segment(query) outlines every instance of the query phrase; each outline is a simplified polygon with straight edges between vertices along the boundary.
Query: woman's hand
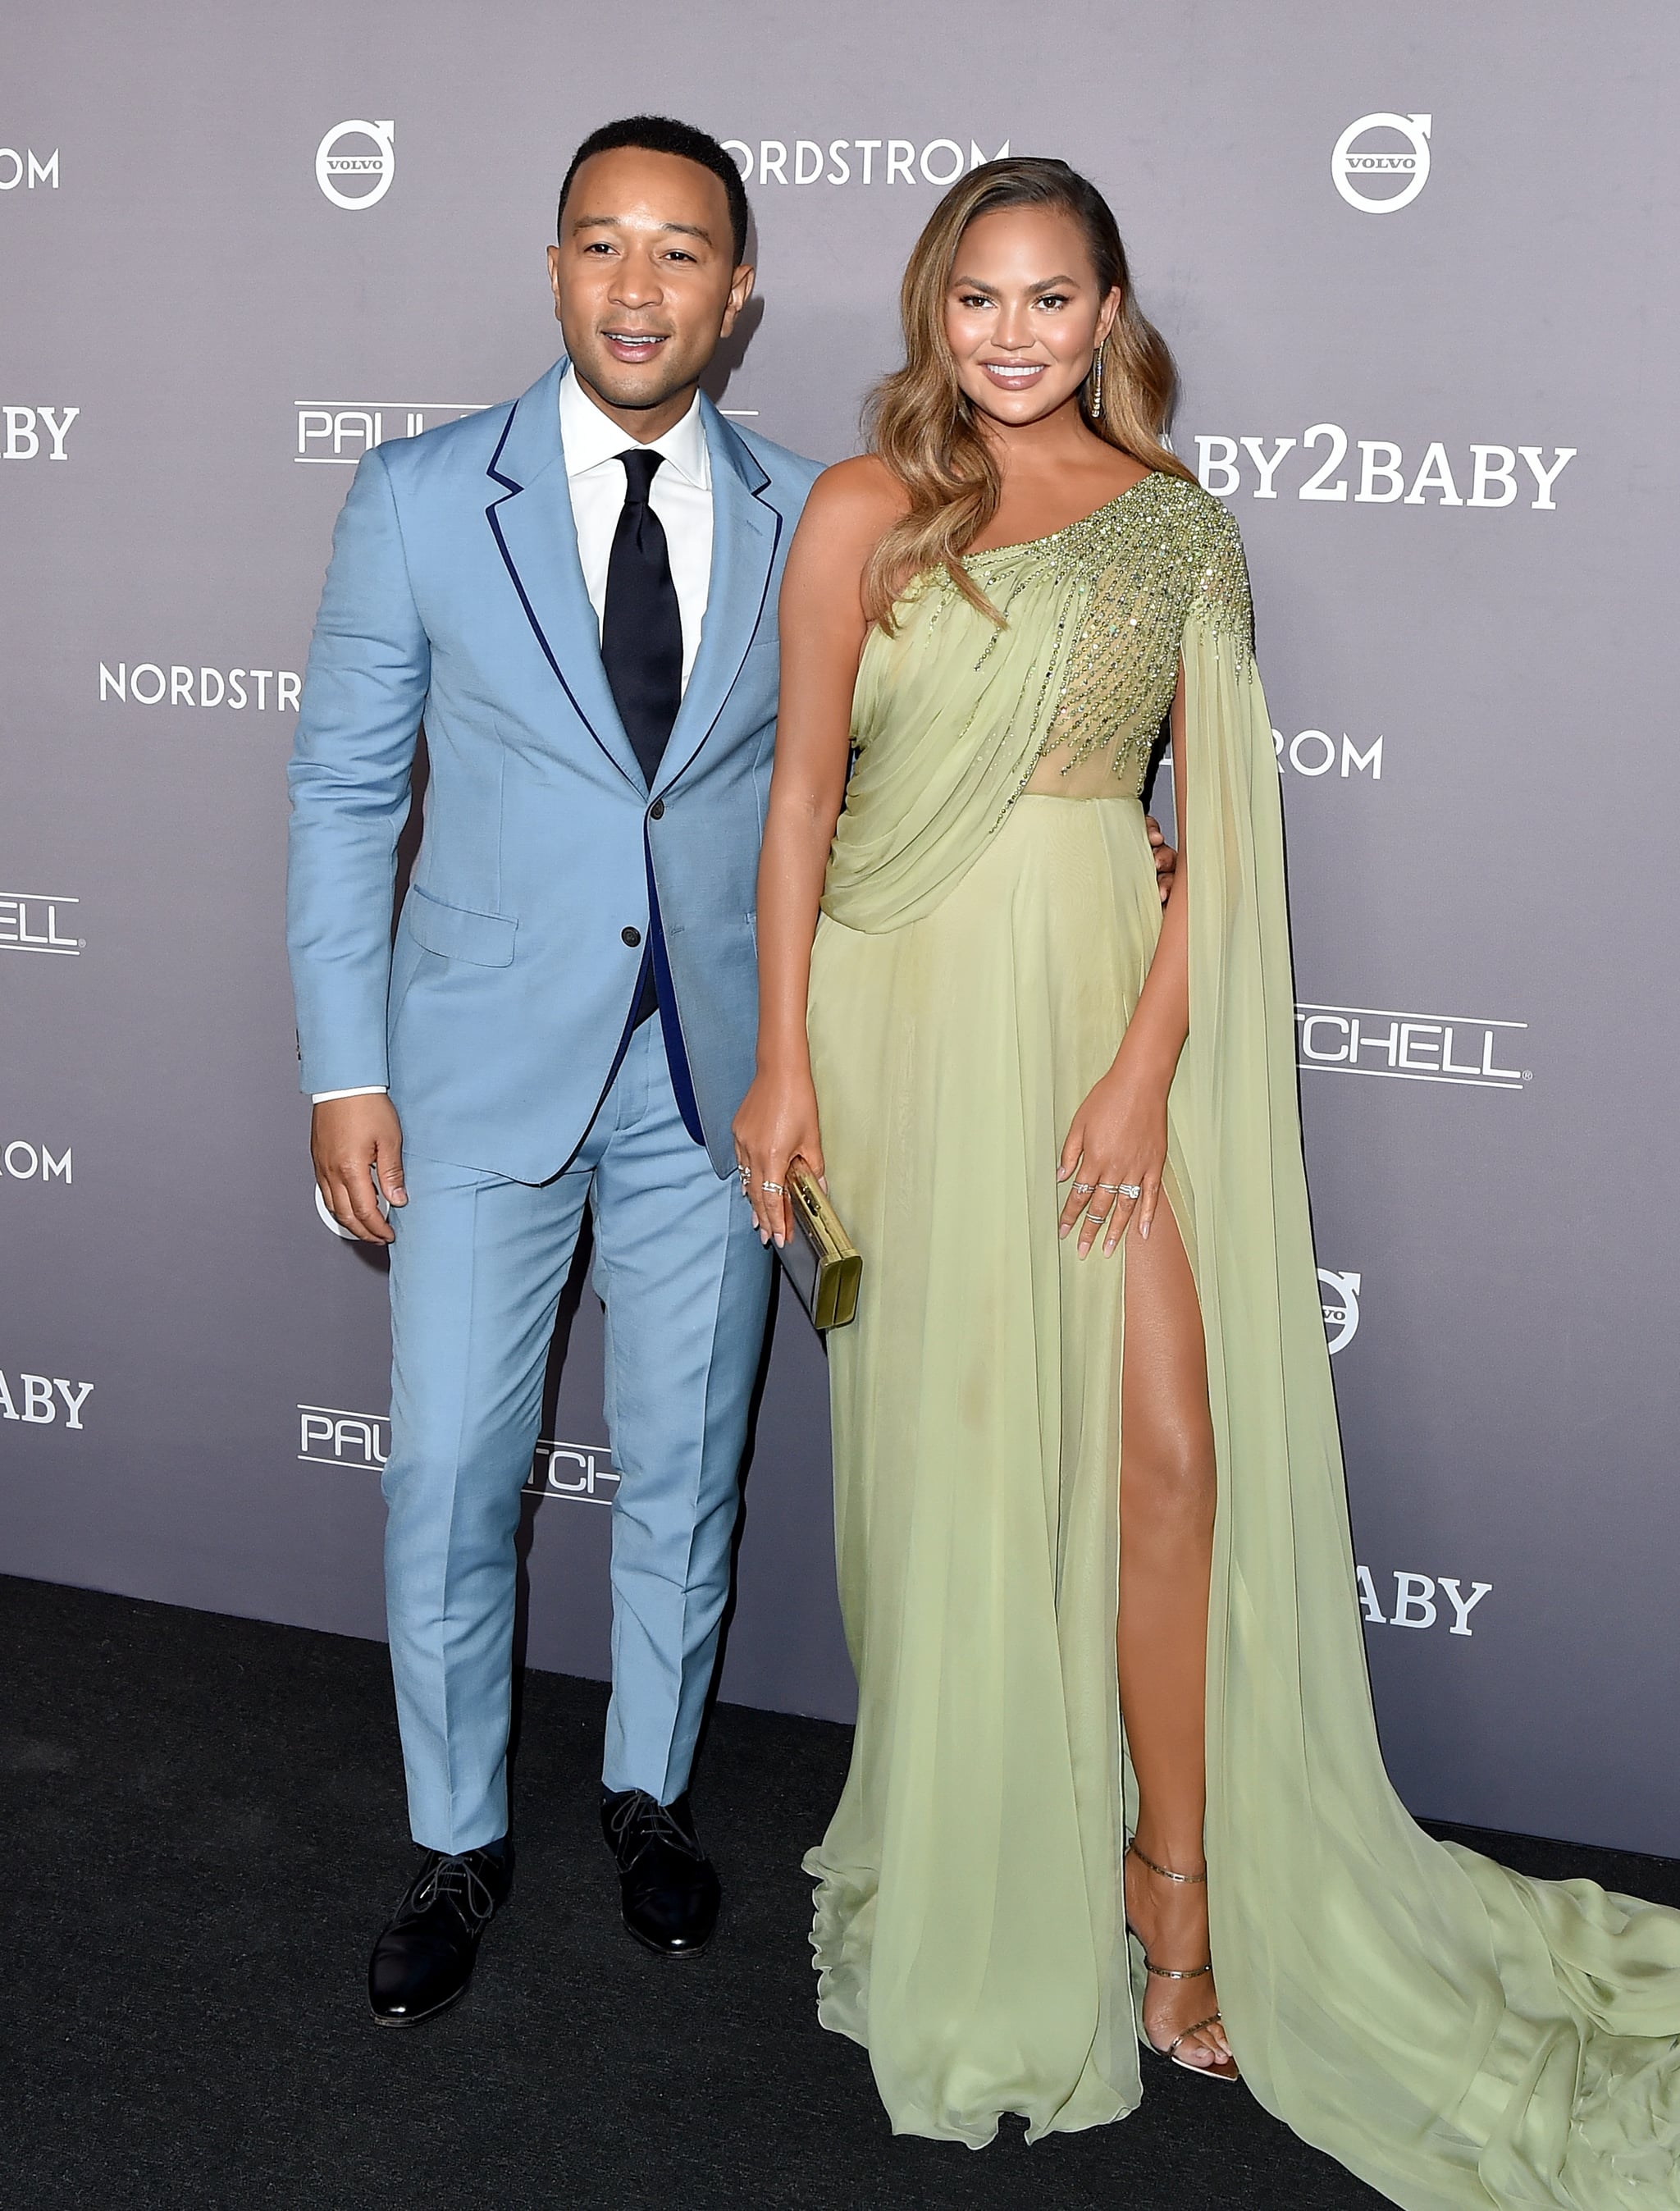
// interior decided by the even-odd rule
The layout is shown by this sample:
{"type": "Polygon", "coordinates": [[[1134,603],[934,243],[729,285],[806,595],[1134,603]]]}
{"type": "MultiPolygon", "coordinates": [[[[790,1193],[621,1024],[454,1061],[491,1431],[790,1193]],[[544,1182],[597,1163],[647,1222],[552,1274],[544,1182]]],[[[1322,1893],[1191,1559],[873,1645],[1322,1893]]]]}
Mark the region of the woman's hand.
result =
{"type": "Polygon", "coordinates": [[[1167,903],[1175,881],[1178,856],[1175,848],[1167,844],[1158,821],[1151,815],[1145,817],[1146,832],[1156,871],[1159,899],[1163,907],[1167,903]]]}
{"type": "Polygon", "coordinates": [[[787,1190],[790,1162],[801,1157],[821,1184],[825,1172],[814,1087],[807,1066],[791,1071],[759,1070],[731,1125],[744,1196],[750,1201],[763,1242],[783,1245],[792,1232],[792,1213],[787,1190]]]}
{"type": "Polygon", "coordinates": [[[1084,1257],[1101,1233],[1104,1255],[1114,1252],[1134,1215],[1146,1240],[1159,1200],[1167,1150],[1167,1084],[1127,1063],[1123,1054],[1086,1096],[1075,1115],[1060,1159],[1058,1182],[1073,1181],[1061,1215],[1059,1233],[1064,1238],[1078,1227],[1079,1257],[1084,1257]]]}

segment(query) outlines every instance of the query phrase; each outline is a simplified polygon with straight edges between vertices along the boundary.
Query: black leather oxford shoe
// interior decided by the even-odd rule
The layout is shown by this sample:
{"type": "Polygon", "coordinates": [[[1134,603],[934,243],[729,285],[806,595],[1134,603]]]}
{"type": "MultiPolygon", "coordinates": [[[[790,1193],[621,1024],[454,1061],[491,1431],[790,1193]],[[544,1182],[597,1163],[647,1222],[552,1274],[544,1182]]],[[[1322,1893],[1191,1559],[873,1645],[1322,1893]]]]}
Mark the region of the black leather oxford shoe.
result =
{"type": "Polygon", "coordinates": [[[619,1792],[603,1791],[601,1814],[603,1832],[620,1874],[623,1921],[628,1931],[648,1948],[670,1957],[692,1956],[703,1950],[716,1927],[722,1893],[716,1874],[698,1840],[686,1792],[665,1807],[644,1790],[619,1792]]]}
{"type": "Polygon", "coordinates": [[[384,2026],[408,2026],[434,2016],[460,1998],[468,1986],[480,1938],[492,1917],[507,1900],[511,1878],[511,1849],[504,1843],[499,1851],[480,1849],[455,1856],[432,1851],[375,1943],[369,1965],[369,1996],[375,2021],[384,2026]]]}

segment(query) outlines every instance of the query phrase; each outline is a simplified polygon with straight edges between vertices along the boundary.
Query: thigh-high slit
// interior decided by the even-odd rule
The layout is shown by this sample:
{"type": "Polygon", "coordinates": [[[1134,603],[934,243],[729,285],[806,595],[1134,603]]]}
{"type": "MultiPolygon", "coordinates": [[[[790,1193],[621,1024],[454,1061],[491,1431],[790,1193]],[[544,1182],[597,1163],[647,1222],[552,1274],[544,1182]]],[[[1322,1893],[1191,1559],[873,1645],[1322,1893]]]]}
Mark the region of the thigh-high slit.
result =
{"type": "MultiPolygon", "coordinates": [[[[1141,1957],[1128,1955],[1121,1904],[1127,1775],[1116,1681],[1121,1442],[1121,1377],[1127,1251],[1078,1257],[1076,1238],[1058,1239],[1057,1159],[1077,1106],[1111,1062],[1148,971],[1161,913],[1140,805],[1027,795],[950,896],[907,927],[873,935],[823,921],[813,954],[810,1031],[831,1193],[867,1259],[858,1321],[828,1339],[836,1438],[837,1556],[848,1637],[860,1681],[860,1717],[846,1794],[811,1867],[819,1878],[815,1943],[822,2019],[866,2044],[896,2126],[983,2143],[1009,2111],[1037,2132],[1102,2123],[1138,2101],[1141,1957]]],[[[1169,1114],[1169,1195],[1192,1250],[1195,1201],[1169,1114]]]]}

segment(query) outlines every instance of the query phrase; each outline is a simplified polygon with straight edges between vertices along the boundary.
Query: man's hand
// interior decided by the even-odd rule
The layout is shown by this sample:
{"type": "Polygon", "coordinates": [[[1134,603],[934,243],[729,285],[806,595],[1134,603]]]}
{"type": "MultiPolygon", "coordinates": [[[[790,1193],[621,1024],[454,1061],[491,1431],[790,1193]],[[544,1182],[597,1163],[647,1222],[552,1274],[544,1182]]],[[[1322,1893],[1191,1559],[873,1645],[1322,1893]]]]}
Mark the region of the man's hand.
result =
{"type": "Polygon", "coordinates": [[[378,1200],[380,1192],[393,1208],[407,1204],[402,1163],[402,1135],[398,1116],[387,1094],[372,1093],[332,1099],[314,1106],[310,1147],[317,1184],[328,1208],[342,1227],[360,1239],[390,1245],[395,1233],[381,1213],[378,1200]]]}
{"type": "Polygon", "coordinates": [[[1152,815],[1146,817],[1147,834],[1153,855],[1157,879],[1157,886],[1162,904],[1165,906],[1174,881],[1178,856],[1175,849],[1166,843],[1159,824],[1152,815]]]}

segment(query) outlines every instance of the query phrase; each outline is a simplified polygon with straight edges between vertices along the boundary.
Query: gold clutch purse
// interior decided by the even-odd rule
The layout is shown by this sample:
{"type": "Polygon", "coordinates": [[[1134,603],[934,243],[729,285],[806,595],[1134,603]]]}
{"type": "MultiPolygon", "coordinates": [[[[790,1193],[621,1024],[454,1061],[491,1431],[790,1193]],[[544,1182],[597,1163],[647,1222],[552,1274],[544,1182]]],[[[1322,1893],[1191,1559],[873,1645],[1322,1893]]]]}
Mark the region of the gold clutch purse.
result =
{"type": "Polygon", "coordinates": [[[821,1331],[849,1324],[855,1314],[863,1263],[816,1178],[802,1159],[795,1159],[788,1172],[788,1190],[794,1233],[777,1254],[795,1292],[814,1325],[821,1331]]]}

